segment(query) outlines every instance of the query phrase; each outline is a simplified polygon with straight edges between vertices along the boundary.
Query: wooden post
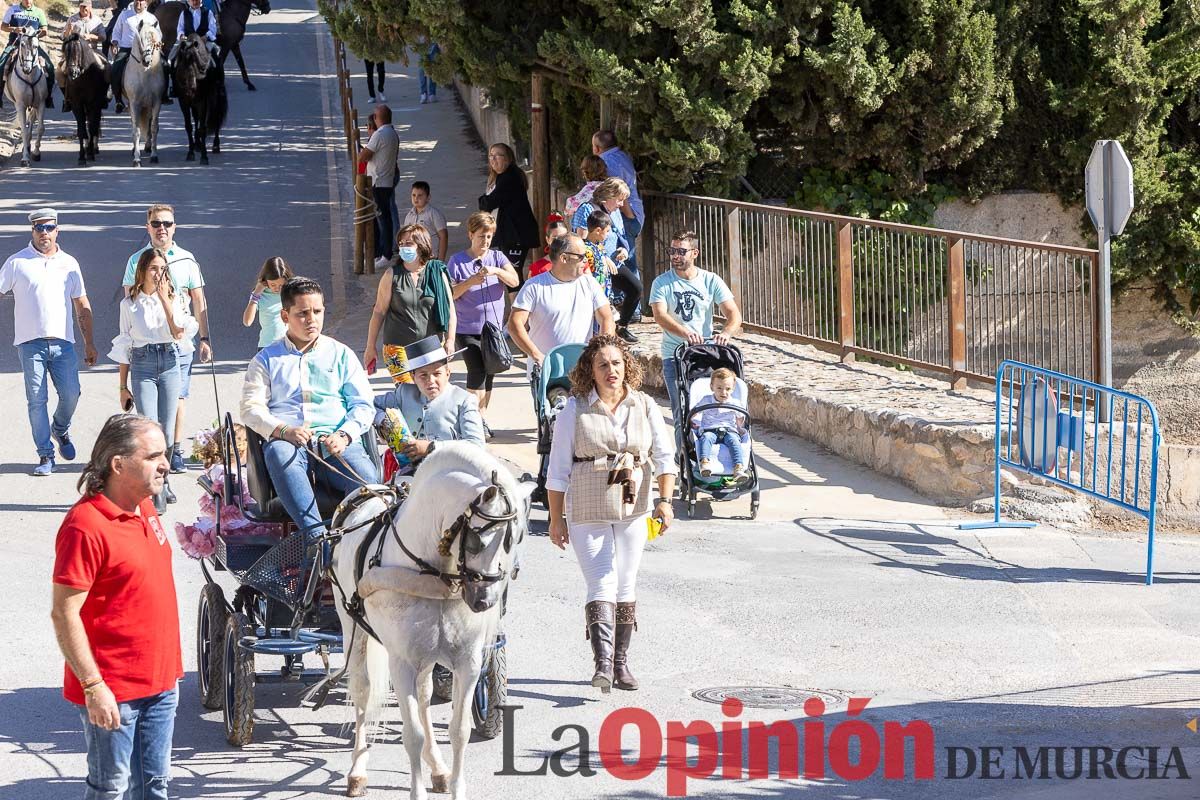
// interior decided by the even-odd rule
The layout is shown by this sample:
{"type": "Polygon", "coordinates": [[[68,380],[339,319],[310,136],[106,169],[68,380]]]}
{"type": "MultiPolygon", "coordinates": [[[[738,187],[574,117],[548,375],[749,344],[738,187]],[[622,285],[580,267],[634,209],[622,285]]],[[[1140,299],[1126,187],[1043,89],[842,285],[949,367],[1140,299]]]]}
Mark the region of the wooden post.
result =
{"type": "Polygon", "coordinates": [[[966,388],[966,342],[965,319],[966,314],[964,250],[962,238],[946,239],[949,267],[948,273],[949,287],[949,333],[952,389],[959,390],[966,388]]]}
{"type": "Polygon", "coordinates": [[[853,255],[853,236],[851,223],[846,222],[838,228],[837,249],[839,313],[838,326],[839,341],[842,348],[841,359],[842,363],[854,363],[855,355],[849,348],[855,346],[854,292],[853,255]]]}
{"type": "Polygon", "coordinates": [[[550,150],[546,102],[547,96],[545,75],[535,70],[532,75],[531,90],[531,123],[532,133],[531,154],[533,170],[533,202],[535,215],[540,224],[550,212],[550,150]]]}
{"type": "Polygon", "coordinates": [[[640,236],[639,254],[642,253],[639,267],[644,287],[642,302],[648,308],[649,288],[658,274],[658,245],[653,215],[655,202],[654,197],[646,194],[643,198],[644,221],[640,236]]]}
{"type": "Polygon", "coordinates": [[[740,310],[745,320],[750,321],[743,293],[742,240],[740,222],[740,209],[734,206],[726,214],[727,230],[728,259],[730,278],[729,287],[740,310]]]}
{"type": "Polygon", "coordinates": [[[612,130],[613,124],[613,115],[612,102],[610,98],[602,95],[599,99],[600,110],[599,115],[599,129],[604,130],[612,130]]]}

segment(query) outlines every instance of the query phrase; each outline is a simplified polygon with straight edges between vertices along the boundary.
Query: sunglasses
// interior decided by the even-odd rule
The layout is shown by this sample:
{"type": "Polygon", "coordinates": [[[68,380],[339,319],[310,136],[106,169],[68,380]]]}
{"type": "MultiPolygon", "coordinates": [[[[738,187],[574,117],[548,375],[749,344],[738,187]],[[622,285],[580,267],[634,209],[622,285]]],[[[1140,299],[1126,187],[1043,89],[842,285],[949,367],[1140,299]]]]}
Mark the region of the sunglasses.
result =
{"type": "Polygon", "coordinates": [[[172,220],[153,220],[149,222],[150,226],[156,229],[173,227],[176,223],[172,220]]]}
{"type": "Polygon", "coordinates": [[[559,255],[562,257],[569,256],[574,257],[575,261],[581,260],[587,257],[587,253],[577,253],[570,251],[565,251],[559,255]]]}
{"type": "Polygon", "coordinates": [[[686,248],[670,247],[667,251],[670,256],[686,256],[694,248],[686,248]]]}
{"type": "Polygon", "coordinates": [[[58,227],[58,225],[53,223],[46,223],[42,224],[33,224],[33,230],[42,233],[54,232],[58,227]]]}

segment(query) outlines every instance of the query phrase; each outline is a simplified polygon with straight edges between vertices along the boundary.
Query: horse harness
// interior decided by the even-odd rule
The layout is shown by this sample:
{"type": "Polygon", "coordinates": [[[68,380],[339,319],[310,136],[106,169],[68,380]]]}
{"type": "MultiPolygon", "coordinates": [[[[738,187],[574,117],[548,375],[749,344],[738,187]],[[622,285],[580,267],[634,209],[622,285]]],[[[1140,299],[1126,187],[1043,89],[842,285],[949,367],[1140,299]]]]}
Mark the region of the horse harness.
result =
{"type": "MultiPolygon", "coordinates": [[[[468,552],[475,554],[483,550],[482,535],[501,523],[506,525],[502,547],[506,553],[511,552],[513,544],[513,529],[518,507],[499,484],[497,472],[492,473],[491,484],[499,489],[507,508],[498,515],[482,510],[479,495],[471,503],[442,534],[438,549],[441,555],[450,556],[454,540],[458,540],[457,573],[439,570],[411,551],[403,541],[395,524],[392,501],[369,486],[344,460],[339,459],[344,467],[363,484],[360,490],[384,500],[388,507],[370,520],[348,529],[338,529],[325,535],[326,541],[336,543],[346,534],[369,524],[368,530],[355,551],[354,590],[348,597],[333,571],[331,576],[341,596],[343,609],[352,620],[373,638],[382,643],[366,618],[363,600],[358,591],[358,587],[366,571],[382,564],[382,551],[387,539],[383,529],[390,529],[392,537],[405,555],[416,565],[418,574],[436,577],[455,594],[466,584],[490,584],[502,581],[509,575],[507,570],[485,573],[469,568],[466,562],[468,552]],[[471,520],[477,517],[483,520],[483,525],[472,527],[471,520]]],[[[309,455],[331,469],[338,470],[313,450],[309,455]]],[[[397,501],[402,502],[407,496],[407,491],[397,494],[397,501]]]]}

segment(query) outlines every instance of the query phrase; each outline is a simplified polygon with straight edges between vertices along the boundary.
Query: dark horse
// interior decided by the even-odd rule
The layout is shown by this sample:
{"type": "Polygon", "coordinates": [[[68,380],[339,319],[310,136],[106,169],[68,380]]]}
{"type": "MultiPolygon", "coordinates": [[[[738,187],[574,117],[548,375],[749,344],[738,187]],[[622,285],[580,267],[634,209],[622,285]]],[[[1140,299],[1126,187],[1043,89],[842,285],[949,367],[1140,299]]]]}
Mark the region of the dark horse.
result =
{"type": "Polygon", "coordinates": [[[75,34],[63,41],[59,81],[64,96],[70,103],[76,120],[79,143],[78,165],[86,166],[88,161],[94,161],[98,153],[102,110],[107,104],[107,88],[106,65],[90,44],[75,34]]]}
{"type": "MultiPolygon", "coordinates": [[[[222,66],[231,51],[234,55],[240,68],[243,81],[250,91],[257,90],[248,76],[244,60],[240,50],[240,44],[244,37],[248,20],[253,10],[266,15],[270,10],[270,0],[223,0],[218,18],[217,43],[220,49],[220,62],[222,66]]],[[[186,4],[177,0],[152,0],[147,9],[157,17],[164,36],[164,52],[168,54],[175,41],[178,19],[186,4]]],[[[119,14],[130,4],[131,0],[119,0],[107,29],[107,35],[110,40],[112,29],[119,14]]]]}
{"type": "Polygon", "coordinates": [[[202,165],[209,163],[205,139],[211,131],[213,137],[213,153],[220,153],[220,129],[226,118],[228,107],[224,71],[219,61],[214,61],[204,39],[199,34],[190,34],[181,43],[176,57],[173,78],[188,137],[188,162],[195,159],[194,151],[199,150],[202,165]]]}

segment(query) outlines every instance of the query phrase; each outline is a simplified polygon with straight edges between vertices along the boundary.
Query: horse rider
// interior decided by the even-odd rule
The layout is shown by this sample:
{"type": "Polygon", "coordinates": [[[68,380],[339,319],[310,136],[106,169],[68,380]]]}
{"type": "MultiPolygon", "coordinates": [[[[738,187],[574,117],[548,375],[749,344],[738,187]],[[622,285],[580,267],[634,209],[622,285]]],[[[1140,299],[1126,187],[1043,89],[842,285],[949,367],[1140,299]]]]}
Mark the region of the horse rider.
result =
{"type": "MultiPolygon", "coordinates": [[[[138,37],[139,29],[148,25],[159,29],[161,35],[161,28],[156,17],[147,11],[147,0],[134,0],[119,16],[113,28],[112,37],[115,53],[112,61],[111,76],[112,93],[117,100],[116,113],[122,113],[125,108],[122,92],[123,76],[128,58],[138,37]]],[[[165,59],[162,64],[165,76],[162,103],[167,106],[172,103],[168,95],[169,71],[165,59]]]]}
{"type": "MultiPolygon", "coordinates": [[[[64,27],[63,36],[64,41],[75,35],[90,45],[100,58],[103,65],[107,68],[107,63],[103,50],[103,43],[106,37],[105,26],[102,20],[93,13],[93,5],[92,0],[79,0],[78,12],[69,17],[64,27]]],[[[67,112],[71,111],[70,103],[64,92],[62,111],[67,112]]],[[[104,106],[107,107],[107,99],[104,106]]]]}
{"type": "MultiPolygon", "coordinates": [[[[44,10],[33,6],[32,0],[20,0],[7,9],[0,24],[0,32],[10,33],[7,44],[0,54],[0,108],[3,107],[4,86],[11,71],[11,58],[16,49],[19,35],[23,33],[30,33],[43,40],[48,34],[48,22],[44,10]]],[[[47,53],[39,44],[41,66],[48,83],[45,107],[54,108],[52,97],[55,81],[54,71],[47,53]]]]}
{"type": "Polygon", "coordinates": [[[193,33],[198,34],[206,40],[207,46],[214,64],[219,54],[216,44],[217,22],[215,14],[210,12],[203,0],[188,0],[188,5],[180,14],[176,31],[176,39],[168,57],[169,71],[173,73],[176,56],[184,37],[193,33]]]}

